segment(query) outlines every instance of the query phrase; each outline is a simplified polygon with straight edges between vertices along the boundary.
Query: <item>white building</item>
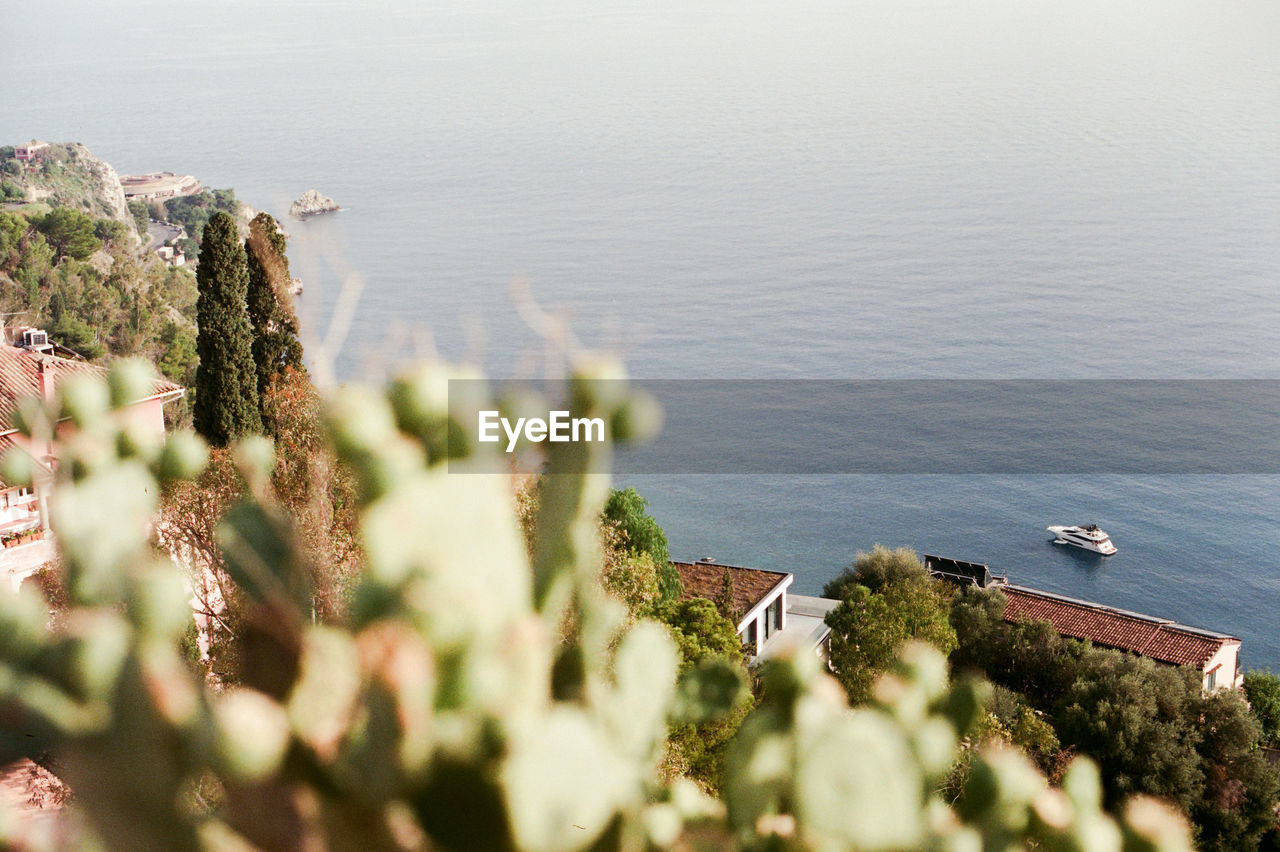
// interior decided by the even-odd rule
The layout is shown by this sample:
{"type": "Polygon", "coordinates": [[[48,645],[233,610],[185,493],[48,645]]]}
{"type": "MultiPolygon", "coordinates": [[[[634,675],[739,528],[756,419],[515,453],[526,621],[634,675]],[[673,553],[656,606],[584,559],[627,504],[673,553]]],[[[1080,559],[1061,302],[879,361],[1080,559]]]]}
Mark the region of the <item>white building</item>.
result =
{"type": "Polygon", "coordinates": [[[734,609],[738,615],[736,629],[753,661],[764,659],[783,650],[797,647],[812,648],[826,660],[830,628],[825,625],[824,616],[839,603],[835,600],[791,594],[789,589],[794,579],[794,574],[721,564],[708,557],[695,562],[673,562],[680,575],[686,598],[704,598],[717,602],[722,596],[726,572],[732,584],[734,609]]]}

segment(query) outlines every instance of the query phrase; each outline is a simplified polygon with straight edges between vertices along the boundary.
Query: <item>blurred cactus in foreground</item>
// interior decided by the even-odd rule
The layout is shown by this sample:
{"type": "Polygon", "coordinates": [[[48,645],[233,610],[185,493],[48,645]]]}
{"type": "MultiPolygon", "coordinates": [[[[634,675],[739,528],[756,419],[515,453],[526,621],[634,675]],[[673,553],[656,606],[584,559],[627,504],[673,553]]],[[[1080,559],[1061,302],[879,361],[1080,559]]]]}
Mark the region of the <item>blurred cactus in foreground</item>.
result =
{"type": "MultiPolygon", "coordinates": [[[[249,600],[240,684],[213,688],[183,659],[179,647],[192,619],[182,571],[147,543],[161,485],[198,474],[207,454],[185,433],[147,440],[110,404],[136,398],[137,364],[114,370],[110,390],[70,384],[54,408],[24,418],[33,430],[69,416],[77,432],[62,445],[52,507],[69,607],[56,632],[48,625],[48,605],[32,589],[0,599],[0,758],[31,756],[71,784],[78,831],[67,843],[118,849],[637,849],[654,848],[1175,850],[1189,848],[1186,828],[1169,810],[1150,800],[1136,800],[1119,822],[1101,812],[1097,770],[1080,760],[1054,790],[1016,750],[978,754],[955,808],[936,795],[984,698],[975,683],[949,684],[943,658],[915,645],[876,688],[874,706],[850,711],[841,690],[810,653],[768,664],[760,674],[765,694],[729,748],[723,802],[706,797],[689,781],[662,782],[657,771],[668,726],[712,718],[735,704],[742,686],[736,673],[699,666],[678,677],[677,651],[661,626],[635,622],[599,586],[598,520],[607,492],[608,444],[550,444],[531,550],[526,546],[506,476],[447,473],[449,459],[482,450],[458,439],[470,425],[450,421],[446,369],[425,367],[394,382],[385,395],[357,387],[339,392],[328,404],[329,437],[357,478],[365,565],[344,627],[313,623],[305,557],[288,519],[261,485],[272,454],[261,441],[243,445],[236,456],[253,497],[229,511],[218,534],[227,568],[249,600]]],[[[573,416],[603,417],[621,440],[636,400],[618,392],[618,367],[584,368],[568,382],[573,416]]],[[[32,471],[12,456],[3,477],[13,483],[32,471]]],[[[15,842],[12,815],[0,814],[0,841],[15,842]]]]}

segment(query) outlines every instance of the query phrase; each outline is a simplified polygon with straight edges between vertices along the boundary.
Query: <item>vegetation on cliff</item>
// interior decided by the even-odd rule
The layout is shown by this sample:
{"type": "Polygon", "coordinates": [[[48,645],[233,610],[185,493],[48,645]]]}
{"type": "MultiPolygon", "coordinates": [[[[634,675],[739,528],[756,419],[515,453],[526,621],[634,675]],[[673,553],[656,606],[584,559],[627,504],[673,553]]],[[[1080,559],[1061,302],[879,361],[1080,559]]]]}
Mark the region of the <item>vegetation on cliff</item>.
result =
{"type": "Polygon", "coordinates": [[[110,165],[99,159],[80,143],[49,143],[39,151],[39,158],[26,163],[16,160],[14,146],[0,146],[0,186],[8,188],[0,190],[10,201],[45,202],[52,207],[67,207],[97,219],[105,218],[127,223],[131,220],[118,175],[110,165]],[[15,196],[15,189],[21,191],[21,196],[15,196]]]}

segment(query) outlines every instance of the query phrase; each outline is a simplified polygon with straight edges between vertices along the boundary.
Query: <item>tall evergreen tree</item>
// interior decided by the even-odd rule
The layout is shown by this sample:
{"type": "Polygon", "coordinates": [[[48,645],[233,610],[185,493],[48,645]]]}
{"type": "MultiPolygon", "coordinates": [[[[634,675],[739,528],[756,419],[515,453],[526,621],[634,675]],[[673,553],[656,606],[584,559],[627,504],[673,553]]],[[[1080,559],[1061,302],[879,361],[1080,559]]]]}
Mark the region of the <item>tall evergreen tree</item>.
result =
{"type": "Polygon", "coordinates": [[[275,377],[289,367],[303,372],[303,349],[298,337],[298,321],[288,302],[287,288],[291,280],[285,250],[285,239],[273,217],[266,213],[260,213],[250,222],[250,233],[245,245],[248,273],[247,307],[249,320],[253,331],[252,352],[256,370],[256,382],[263,424],[270,430],[272,425],[264,406],[269,385],[275,377]]]}
{"type": "Polygon", "coordinates": [[[204,229],[197,273],[198,294],[197,309],[199,365],[197,369],[193,417],[196,430],[215,446],[224,446],[244,436],[260,432],[262,427],[258,401],[256,373],[252,352],[252,333],[246,307],[248,272],[245,252],[240,243],[236,225],[232,217],[223,211],[213,215],[204,229]]]}
{"type": "Polygon", "coordinates": [[[727,566],[722,574],[721,586],[714,601],[721,615],[736,625],[741,619],[742,615],[735,601],[735,589],[732,576],[727,566]]]}

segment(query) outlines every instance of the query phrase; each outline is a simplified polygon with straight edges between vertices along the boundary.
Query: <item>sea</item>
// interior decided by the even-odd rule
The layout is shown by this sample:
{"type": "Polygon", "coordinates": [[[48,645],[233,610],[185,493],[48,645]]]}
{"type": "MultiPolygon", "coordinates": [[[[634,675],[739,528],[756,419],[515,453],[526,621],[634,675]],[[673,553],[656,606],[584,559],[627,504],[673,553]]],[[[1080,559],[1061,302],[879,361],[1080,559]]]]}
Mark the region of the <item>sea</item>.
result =
{"type": "MultiPolygon", "coordinates": [[[[1280,5],[1270,0],[838,0],[581,0],[430,2],[172,0],[0,0],[0,142],[80,141],[124,174],[165,170],[191,174],[285,220],[312,367],[325,381],[379,380],[401,363],[435,353],[504,376],[543,376],[586,349],[616,352],[639,379],[1280,379],[1280,5]],[[311,187],[338,200],[342,212],[304,222],[284,218],[290,201],[311,187]]],[[[986,563],[1013,581],[1240,636],[1247,667],[1280,669],[1280,477],[1258,474],[1124,475],[1068,470],[1030,475],[628,474],[670,536],[672,555],[795,572],[795,591],[811,594],[875,542],[986,563]],[[1120,548],[1107,560],[1052,545],[1046,525],[1099,522],[1120,548]]]]}

